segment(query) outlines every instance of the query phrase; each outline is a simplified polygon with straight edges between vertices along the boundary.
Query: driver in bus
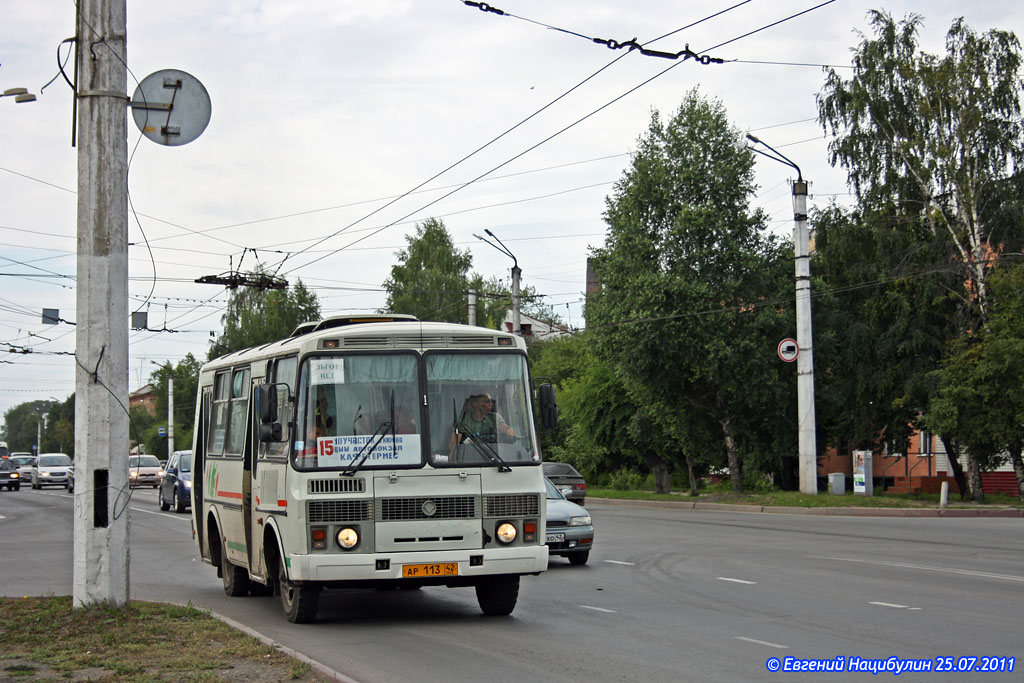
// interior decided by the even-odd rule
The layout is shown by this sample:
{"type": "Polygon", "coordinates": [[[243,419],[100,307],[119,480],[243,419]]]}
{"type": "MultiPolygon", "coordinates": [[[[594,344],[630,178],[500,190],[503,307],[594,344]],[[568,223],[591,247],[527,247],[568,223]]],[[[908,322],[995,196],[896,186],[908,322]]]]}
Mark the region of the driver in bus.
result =
{"type": "Polygon", "coordinates": [[[453,450],[455,446],[468,440],[477,439],[484,442],[495,443],[500,439],[511,441],[516,435],[514,430],[493,408],[494,402],[486,392],[469,396],[469,410],[463,414],[456,430],[451,439],[449,450],[453,450]]]}

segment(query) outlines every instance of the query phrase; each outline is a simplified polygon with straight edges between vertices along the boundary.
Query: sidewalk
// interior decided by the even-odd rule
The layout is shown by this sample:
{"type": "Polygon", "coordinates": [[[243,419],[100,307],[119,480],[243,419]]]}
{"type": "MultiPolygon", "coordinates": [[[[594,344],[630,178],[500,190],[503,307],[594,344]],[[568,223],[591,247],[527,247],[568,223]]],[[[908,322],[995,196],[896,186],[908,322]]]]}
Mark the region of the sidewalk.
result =
{"type": "Polygon", "coordinates": [[[753,513],[877,517],[997,517],[1024,518],[1024,509],[1008,508],[882,508],[860,507],[778,507],[754,505],[711,503],[692,501],[662,501],[615,499],[600,498],[587,496],[586,505],[631,505],[645,507],[659,507],[677,509],[753,513]]]}

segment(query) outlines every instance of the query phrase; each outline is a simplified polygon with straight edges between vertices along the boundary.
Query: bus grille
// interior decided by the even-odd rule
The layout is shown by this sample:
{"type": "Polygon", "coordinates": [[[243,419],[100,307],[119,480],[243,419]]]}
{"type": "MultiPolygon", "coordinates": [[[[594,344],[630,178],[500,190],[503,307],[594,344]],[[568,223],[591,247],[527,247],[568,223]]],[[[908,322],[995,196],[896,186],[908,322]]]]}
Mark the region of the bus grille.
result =
{"type": "Polygon", "coordinates": [[[311,494],[334,493],[363,493],[365,490],[365,479],[347,478],[308,480],[308,492],[311,494]]]}
{"type": "Polygon", "coordinates": [[[539,502],[540,498],[538,494],[511,494],[507,495],[490,495],[485,497],[485,517],[516,517],[535,516],[539,514],[539,502]]]}
{"type": "Polygon", "coordinates": [[[343,522],[352,521],[366,521],[371,519],[370,501],[366,500],[314,500],[308,502],[308,522],[313,523],[343,522]]]}
{"type": "Polygon", "coordinates": [[[471,519],[476,517],[476,499],[472,496],[456,496],[452,497],[423,497],[401,498],[387,498],[379,500],[381,512],[379,518],[383,521],[414,520],[429,519],[471,519]],[[433,505],[426,505],[429,501],[433,505]]]}

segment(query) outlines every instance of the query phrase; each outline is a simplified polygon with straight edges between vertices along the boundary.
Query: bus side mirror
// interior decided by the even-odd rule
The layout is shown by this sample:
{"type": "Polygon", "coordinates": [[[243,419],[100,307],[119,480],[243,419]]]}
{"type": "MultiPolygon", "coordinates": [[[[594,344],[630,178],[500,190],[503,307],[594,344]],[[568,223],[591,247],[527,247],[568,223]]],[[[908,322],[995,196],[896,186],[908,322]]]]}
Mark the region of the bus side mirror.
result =
{"type": "Polygon", "coordinates": [[[546,382],[538,386],[538,397],[540,412],[541,424],[544,429],[549,430],[554,430],[557,426],[557,420],[558,412],[554,386],[550,383],[546,382]]]}
{"type": "Polygon", "coordinates": [[[274,422],[270,424],[261,424],[259,430],[259,435],[260,441],[265,443],[270,442],[283,442],[283,432],[282,425],[278,422],[274,422]]]}
{"type": "Polygon", "coordinates": [[[289,390],[288,385],[283,383],[259,385],[257,392],[258,409],[260,421],[259,430],[259,440],[264,443],[276,442],[278,443],[284,441],[282,425],[279,420],[279,397],[282,390],[287,400],[289,390]]]}
{"type": "Polygon", "coordinates": [[[258,386],[258,394],[260,421],[263,426],[277,421],[278,417],[277,390],[277,385],[271,384],[263,384],[258,386]]]}

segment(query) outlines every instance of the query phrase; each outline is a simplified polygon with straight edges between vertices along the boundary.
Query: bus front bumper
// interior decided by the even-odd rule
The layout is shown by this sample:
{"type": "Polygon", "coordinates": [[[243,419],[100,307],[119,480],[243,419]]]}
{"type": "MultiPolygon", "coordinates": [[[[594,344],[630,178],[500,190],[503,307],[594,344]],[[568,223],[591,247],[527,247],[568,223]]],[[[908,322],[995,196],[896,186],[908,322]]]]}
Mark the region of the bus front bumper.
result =
{"type": "Polygon", "coordinates": [[[433,552],[429,551],[417,552],[363,554],[348,554],[337,553],[318,555],[288,555],[289,577],[293,581],[330,582],[392,580],[396,579],[414,581],[424,577],[423,568],[437,566],[436,571],[450,572],[452,563],[457,564],[457,574],[428,574],[431,580],[441,583],[491,575],[512,574],[534,574],[547,570],[549,550],[546,545],[536,546],[433,552]],[[407,576],[404,567],[419,566],[416,577],[407,576]]]}

